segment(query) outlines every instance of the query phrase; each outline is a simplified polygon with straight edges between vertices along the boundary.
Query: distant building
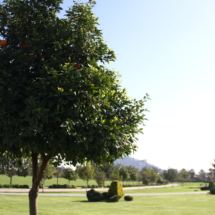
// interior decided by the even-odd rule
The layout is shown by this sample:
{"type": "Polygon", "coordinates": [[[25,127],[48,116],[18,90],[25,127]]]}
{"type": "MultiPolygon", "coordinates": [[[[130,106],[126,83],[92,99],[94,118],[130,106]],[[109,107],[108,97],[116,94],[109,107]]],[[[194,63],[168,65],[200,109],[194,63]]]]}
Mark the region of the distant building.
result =
{"type": "Polygon", "coordinates": [[[151,164],[147,163],[147,160],[146,159],[142,160],[140,160],[133,158],[129,156],[127,156],[127,157],[119,159],[117,159],[114,163],[115,165],[120,164],[124,166],[129,166],[131,165],[139,169],[139,170],[143,168],[143,167],[147,167],[152,169],[155,168],[156,168],[161,171],[162,169],[159,168],[151,164]]]}

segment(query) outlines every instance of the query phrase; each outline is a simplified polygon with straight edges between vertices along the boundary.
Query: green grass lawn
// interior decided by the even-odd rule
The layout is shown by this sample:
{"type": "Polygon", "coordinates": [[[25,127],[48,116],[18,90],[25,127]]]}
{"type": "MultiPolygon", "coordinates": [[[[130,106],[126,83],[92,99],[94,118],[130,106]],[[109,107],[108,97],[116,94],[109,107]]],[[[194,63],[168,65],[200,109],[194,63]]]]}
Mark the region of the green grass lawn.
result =
{"type": "MultiPolygon", "coordinates": [[[[30,186],[31,186],[32,182],[32,178],[31,176],[23,177],[18,176],[14,176],[12,180],[12,184],[17,184],[22,185],[26,184],[30,186]]],[[[70,181],[71,186],[72,184],[78,186],[86,186],[86,182],[80,179],[75,180],[77,181],[70,181]]],[[[0,175],[0,184],[9,184],[10,180],[6,175],[0,175]]],[[[46,180],[45,182],[45,186],[54,185],[52,184],[57,184],[57,178],[53,178],[49,180],[46,180]]],[[[67,180],[63,178],[58,178],[58,184],[68,184],[68,180],[67,180]]],[[[94,180],[90,180],[89,183],[91,185],[97,185],[96,181],[94,180]]],[[[107,181],[106,180],[105,185],[109,185],[111,182],[112,181],[107,181]]]]}
{"type": "MultiPolygon", "coordinates": [[[[134,201],[130,202],[127,202],[122,199],[118,203],[96,202],[88,202],[86,197],[48,197],[40,196],[38,197],[39,211],[39,215],[108,215],[175,215],[189,215],[200,214],[202,215],[215,214],[214,207],[215,195],[202,194],[200,195],[191,195],[157,196],[134,196],[134,201]]],[[[27,196],[11,196],[1,195],[0,208],[0,214],[15,215],[23,215],[28,214],[28,200],[27,196]]]]}
{"type": "MultiPolygon", "coordinates": [[[[23,177],[17,176],[13,176],[12,183],[13,184],[25,185],[24,184],[31,186],[32,182],[32,178],[31,176],[23,177]]],[[[81,186],[86,186],[86,182],[80,179],[75,180],[77,181],[70,181],[71,186],[72,185],[81,186]]],[[[9,184],[10,180],[10,179],[8,176],[4,175],[0,175],[0,184],[9,184]]],[[[49,186],[55,184],[57,184],[57,178],[54,177],[54,178],[45,181],[45,186],[49,186]]],[[[64,185],[62,184],[68,184],[68,180],[67,180],[63,178],[58,178],[58,184],[64,185]]],[[[96,181],[94,180],[90,180],[89,183],[89,185],[97,185],[96,181]]],[[[141,183],[139,182],[134,183],[132,182],[121,182],[127,184],[132,184],[130,185],[136,184],[141,185],[141,183]]],[[[108,185],[110,185],[111,181],[106,181],[105,183],[106,187],[108,185]]]]}
{"type": "MultiPolygon", "coordinates": [[[[54,197],[40,196],[38,197],[39,215],[101,215],[99,214],[106,215],[137,215],[176,215],[188,215],[199,214],[203,215],[210,214],[215,214],[214,207],[215,195],[206,194],[205,190],[205,194],[189,195],[178,195],[156,196],[134,196],[134,201],[130,202],[124,201],[122,197],[118,203],[96,202],[88,202],[86,197],[54,197]]],[[[0,214],[15,215],[23,215],[28,214],[28,196],[13,196],[1,195],[0,208],[0,214]]],[[[167,193],[190,192],[200,192],[200,183],[184,183],[178,187],[160,188],[140,190],[124,190],[126,195],[144,193],[167,193]]],[[[72,193],[79,193],[84,194],[83,192],[69,192],[72,193]]]]}

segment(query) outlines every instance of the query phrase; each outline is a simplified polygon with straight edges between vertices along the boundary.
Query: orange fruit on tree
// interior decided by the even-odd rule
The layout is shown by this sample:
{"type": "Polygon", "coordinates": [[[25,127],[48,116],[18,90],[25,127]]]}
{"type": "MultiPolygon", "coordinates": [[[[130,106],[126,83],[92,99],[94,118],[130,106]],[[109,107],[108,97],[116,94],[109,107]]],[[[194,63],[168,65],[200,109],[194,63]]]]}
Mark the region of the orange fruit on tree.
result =
{"type": "Polygon", "coordinates": [[[7,41],[5,40],[0,40],[0,46],[7,46],[7,41]]]}
{"type": "Polygon", "coordinates": [[[32,55],[30,56],[34,55],[34,53],[30,53],[27,55],[32,55]]]}
{"type": "Polygon", "coordinates": [[[21,42],[19,42],[19,45],[23,48],[27,48],[29,47],[25,44],[21,42]]]}
{"type": "Polygon", "coordinates": [[[77,69],[80,69],[81,67],[81,65],[77,64],[76,64],[73,66],[77,69]]]}
{"type": "Polygon", "coordinates": [[[39,59],[42,60],[43,59],[43,55],[42,54],[38,54],[39,59]]]}

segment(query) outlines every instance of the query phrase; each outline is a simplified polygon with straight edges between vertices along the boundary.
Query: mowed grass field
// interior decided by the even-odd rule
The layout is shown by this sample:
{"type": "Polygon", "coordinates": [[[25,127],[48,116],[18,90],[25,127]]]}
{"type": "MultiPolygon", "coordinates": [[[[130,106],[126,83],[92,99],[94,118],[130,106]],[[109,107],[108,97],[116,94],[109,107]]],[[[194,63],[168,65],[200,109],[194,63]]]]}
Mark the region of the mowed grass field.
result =
{"type": "MultiPolygon", "coordinates": [[[[24,184],[31,186],[32,184],[32,178],[31,176],[23,177],[17,176],[13,176],[12,183],[13,184],[25,185],[24,184]]],[[[0,184],[9,184],[10,182],[10,178],[8,176],[4,175],[0,175],[0,184]]],[[[86,186],[86,182],[80,179],[75,180],[77,181],[70,181],[71,186],[72,184],[78,186],[86,186]]],[[[45,182],[45,186],[49,186],[55,184],[57,184],[57,178],[53,178],[49,180],[46,180],[45,182]]],[[[63,178],[58,178],[58,184],[68,184],[68,180],[67,180],[63,178]]],[[[97,185],[96,181],[94,180],[90,180],[89,183],[89,185],[97,185]]],[[[111,181],[106,181],[105,186],[110,185],[111,181]]],[[[133,184],[132,182],[129,183],[133,184]]]]}
{"type": "MultiPolygon", "coordinates": [[[[168,193],[191,192],[196,192],[196,194],[188,195],[190,194],[178,195],[152,196],[133,196],[135,201],[128,202],[121,198],[119,202],[115,203],[99,202],[88,202],[85,196],[78,197],[74,196],[67,197],[59,196],[39,196],[38,201],[39,215],[111,215],[158,215],[192,215],[197,214],[206,215],[210,214],[215,215],[214,205],[215,199],[215,195],[207,194],[207,190],[200,194],[197,192],[202,192],[199,188],[202,183],[184,183],[177,187],[157,188],[138,190],[124,190],[125,195],[139,194],[144,193],[168,193]]],[[[0,214],[15,215],[25,215],[29,214],[28,207],[28,196],[18,196],[0,195],[1,200],[0,203],[0,214]]],[[[82,192],[70,192],[73,193],[77,193],[86,194],[82,192]]]]}
{"type": "MultiPolygon", "coordinates": [[[[12,184],[17,184],[22,185],[26,184],[30,186],[31,186],[32,182],[32,178],[31,176],[23,177],[18,176],[14,176],[12,180],[12,184]]],[[[205,186],[203,183],[199,182],[192,183],[188,182],[189,183],[178,183],[182,185],[180,187],[187,190],[187,192],[189,192],[187,189],[191,190],[190,193],[196,189],[199,189],[200,186],[205,186]]],[[[78,187],[85,186],[86,186],[86,182],[80,179],[75,180],[77,181],[70,181],[71,186],[72,184],[78,186],[78,187]]],[[[9,184],[10,180],[10,179],[8,176],[4,175],[0,175],[0,184],[9,184]]],[[[46,187],[54,184],[57,184],[57,178],[54,177],[54,178],[45,181],[45,185],[46,187]]],[[[58,178],[58,184],[64,185],[62,184],[68,184],[68,180],[67,180],[63,178],[58,178]]],[[[133,185],[134,184],[139,186],[143,186],[141,182],[120,182],[123,184],[129,184],[133,185]]],[[[89,185],[97,185],[96,181],[94,180],[90,180],[89,183],[89,185]]],[[[107,181],[105,183],[106,186],[111,184],[111,180],[107,181]]],[[[176,183],[178,184],[177,181],[176,183]]],[[[180,191],[183,192],[185,191],[180,191]]],[[[169,188],[165,188],[167,189],[169,188]]],[[[175,190],[177,190],[176,188],[175,190]]],[[[169,190],[165,190],[167,191],[169,190]]]]}
{"type": "MultiPolygon", "coordinates": [[[[134,200],[130,202],[124,201],[122,197],[119,202],[114,203],[100,202],[88,202],[86,197],[51,197],[39,196],[38,199],[39,215],[108,215],[193,215],[195,214],[206,215],[210,214],[211,215],[215,214],[214,205],[215,199],[215,195],[203,194],[198,194],[194,195],[178,195],[170,196],[172,195],[162,196],[134,196],[134,200]]],[[[1,195],[0,208],[0,214],[5,215],[25,215],[29,214],[28,209],[28,196],[13,196],[1,195]]]]}

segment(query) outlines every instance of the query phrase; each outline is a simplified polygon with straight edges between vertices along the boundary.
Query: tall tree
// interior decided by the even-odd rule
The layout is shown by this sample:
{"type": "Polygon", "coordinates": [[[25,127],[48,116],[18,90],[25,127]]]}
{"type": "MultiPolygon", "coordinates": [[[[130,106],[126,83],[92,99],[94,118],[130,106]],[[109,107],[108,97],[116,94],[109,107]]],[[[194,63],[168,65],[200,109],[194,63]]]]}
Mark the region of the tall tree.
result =
{"type": "Polygon", "coordinates": [[[86,4],[75,0],[72,7],[67,11],[65,19],[60,19],[56,15],[61,9],[62,0],[3,0],[0,4],[0,36],[4,41],[0,47],[0,122],[0,153],[7,152],[18,157],[32,157],[32,187],[29,193],[29,201],[30,215],[38,214],[37,200],[39,185],[48,162],[52,157],[56,165],[64,160],[75,166],[76,164],[91,161],[95,163],[112,162],[118,158],[128,155],[136,150],[136,135],[142,132],[139,125],[144,123],[146,110],[144,106],[147,96],[142,100],[130,100],[119,84],[118,76],[115,72],[104,67],[102,63],[115,60],[114,52],[108,48],[102,37],[102,33],[98,28],[97,19],[91,11],[96,1],[89,0],[86,4]],[[38,167],[38,155],[42,157],[42,165],[38,167]]]}

